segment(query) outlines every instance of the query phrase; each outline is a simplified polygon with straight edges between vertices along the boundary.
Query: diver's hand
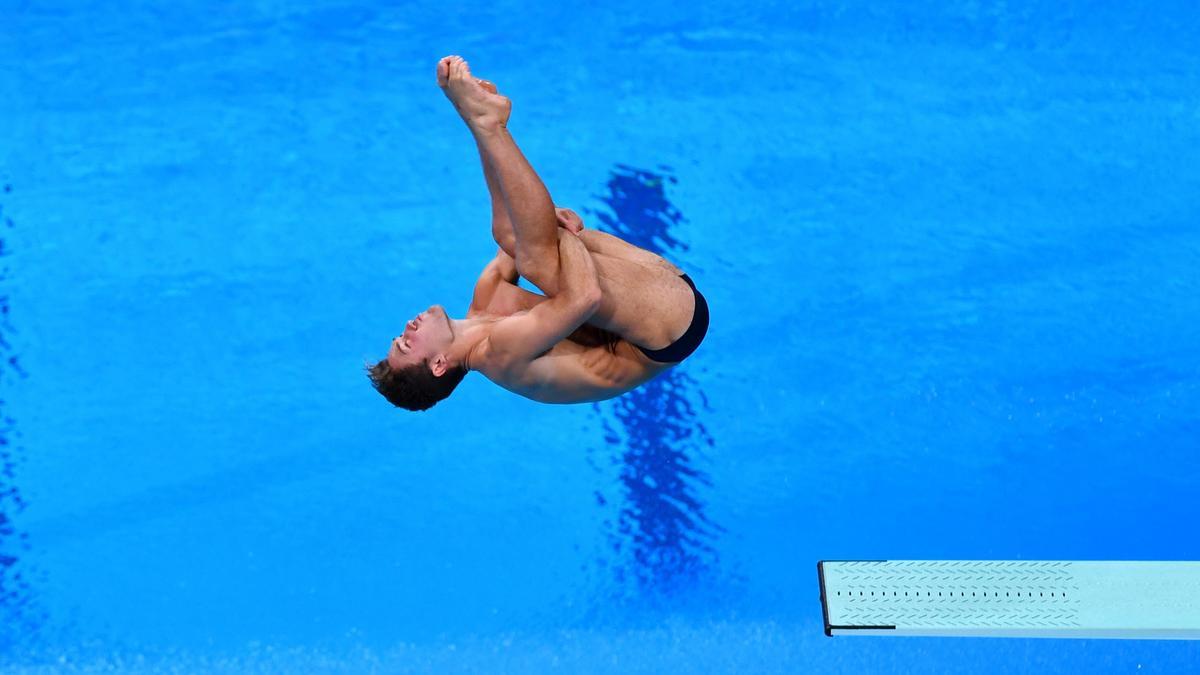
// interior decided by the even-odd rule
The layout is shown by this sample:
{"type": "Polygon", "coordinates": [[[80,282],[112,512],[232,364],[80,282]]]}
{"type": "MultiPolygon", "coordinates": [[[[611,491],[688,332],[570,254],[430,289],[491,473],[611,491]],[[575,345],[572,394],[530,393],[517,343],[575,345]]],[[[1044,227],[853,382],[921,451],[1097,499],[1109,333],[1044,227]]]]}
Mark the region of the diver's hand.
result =
{"type": "Polygon", "coordinates": [[[583,222],[580,216],[572,210],[568,208],[555,207],[556,217],[560,226],[572,233],[578,235],[584,228],[583,222]]]}

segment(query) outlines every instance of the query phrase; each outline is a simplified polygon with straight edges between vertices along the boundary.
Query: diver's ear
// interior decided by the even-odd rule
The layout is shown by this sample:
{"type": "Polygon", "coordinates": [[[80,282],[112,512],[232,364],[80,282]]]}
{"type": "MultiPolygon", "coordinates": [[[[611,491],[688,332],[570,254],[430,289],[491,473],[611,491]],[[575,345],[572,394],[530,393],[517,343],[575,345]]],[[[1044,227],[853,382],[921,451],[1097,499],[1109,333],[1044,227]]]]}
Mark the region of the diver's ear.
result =
{"type": "Polygon", "coordinates": [[[444,354],[438,354],[430,360],[430,370],[435,377],[440,377],[445,374],[448,368],[448,360],[444,354]]]}

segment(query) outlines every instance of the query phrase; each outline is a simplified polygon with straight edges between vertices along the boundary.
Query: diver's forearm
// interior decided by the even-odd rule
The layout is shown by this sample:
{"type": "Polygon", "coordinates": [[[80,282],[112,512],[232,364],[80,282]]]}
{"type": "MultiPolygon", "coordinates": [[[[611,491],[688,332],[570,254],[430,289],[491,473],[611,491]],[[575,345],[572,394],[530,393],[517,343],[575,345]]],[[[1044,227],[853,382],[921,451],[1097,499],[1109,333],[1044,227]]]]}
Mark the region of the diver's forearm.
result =
{"type": "Polygon", "coordinates": [[[557,233],[560,270],[558,277],[559,285],[557,292],[549,295],[565,295],[587,303],[598,301],[601,291],[598,275],[592,256],[580,238],[560,228],[557,233]]]}

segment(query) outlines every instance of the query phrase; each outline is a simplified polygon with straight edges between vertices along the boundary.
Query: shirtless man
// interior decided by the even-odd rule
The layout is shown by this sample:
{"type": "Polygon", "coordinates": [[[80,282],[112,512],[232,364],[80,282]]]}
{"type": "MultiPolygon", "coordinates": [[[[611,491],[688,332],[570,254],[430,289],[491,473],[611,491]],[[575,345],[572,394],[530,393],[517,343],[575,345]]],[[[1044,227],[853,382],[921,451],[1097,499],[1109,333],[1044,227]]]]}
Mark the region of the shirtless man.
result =
{"type": "Polygon", "coordinates": [[[423,411],[449,395],[469,370],[479,371],[496,384],[538,402],[575,403],[607,399],[629,391],[682,361],[698,347],[708,328],[708,305],[687,276],[663,258],[600,231],[584,230],[580,218],[570,209],[555,209],[547,189],[521,153],[506,127],[512,104],[492,83],[473,77],[465,59],[450,55],[437,63],[437,82],[468,126],[477,143],[492,200],[494,237],[501,249],[478,278],[466,319],[451,319],[441,305],[434,305],[407,322],[403,333],[393,339],[386,358],[367,369],[374,387],[396,406],[423,411]],[[546,294],[530,293],[516,285],[519,274],[546,294]]]}

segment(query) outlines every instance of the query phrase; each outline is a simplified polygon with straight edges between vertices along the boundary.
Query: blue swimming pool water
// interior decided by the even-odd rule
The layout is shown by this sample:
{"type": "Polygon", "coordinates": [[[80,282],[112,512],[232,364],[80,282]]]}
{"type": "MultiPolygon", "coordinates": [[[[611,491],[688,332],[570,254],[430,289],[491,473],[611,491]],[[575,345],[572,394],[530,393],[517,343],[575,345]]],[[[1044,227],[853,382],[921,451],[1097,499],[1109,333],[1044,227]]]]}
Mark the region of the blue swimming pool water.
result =
{"type": "Polygon", "coordinates": [[[1199,559],[1200,423],[1200,19],[1190,3],[849,2],[657,5],[617,2],[594,8],[508,2],[431,5],[246,3],[10,3],[0,7],[0,208],[3,219],[3,471],[0,493],[0,665],[11,671],[315,672],[1191,672],[1200,662],[1194,643],[824,638],[814,564],[821,558],[1199,559]],[[689,362],[644,389],[601,405],[558,407],[528,403],[472,375],[449,400],[421,415],[392,410],[362,376],[406,318],[433,301],[462,316],[476,275],[491,254],[488,198],[472,140],[433,82],[436,59],[457,52],[515,101],[510,130],[560,205],[675,260],[708,296],[713,318],[707,341],[689,362]]]}

